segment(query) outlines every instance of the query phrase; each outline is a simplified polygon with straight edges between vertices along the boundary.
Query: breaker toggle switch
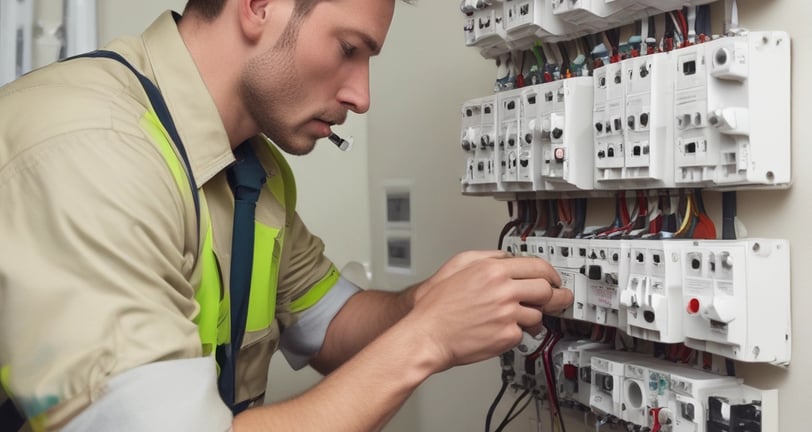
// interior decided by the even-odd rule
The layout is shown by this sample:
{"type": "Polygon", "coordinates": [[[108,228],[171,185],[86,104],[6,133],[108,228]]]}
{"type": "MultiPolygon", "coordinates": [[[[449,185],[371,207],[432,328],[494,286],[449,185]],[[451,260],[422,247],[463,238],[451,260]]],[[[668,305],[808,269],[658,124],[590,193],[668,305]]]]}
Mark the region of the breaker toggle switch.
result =
{"type": "Polygon", "coordinates": [[[730,107],[711,111],[708,115],[708,121],[710,125],[718,129],[722,133],[728,135],[734,135],[749,136],[750,132],[749,117],[749,109],[741,107],[730,107]]]}
{"type": "Polygon", "coordinates": [[[590,280],[594,280],[598,281],[603,279],[603,273],[600,265],[591,265],[587,266],[582,266],[579,273],[586,275],[590,280]]]}

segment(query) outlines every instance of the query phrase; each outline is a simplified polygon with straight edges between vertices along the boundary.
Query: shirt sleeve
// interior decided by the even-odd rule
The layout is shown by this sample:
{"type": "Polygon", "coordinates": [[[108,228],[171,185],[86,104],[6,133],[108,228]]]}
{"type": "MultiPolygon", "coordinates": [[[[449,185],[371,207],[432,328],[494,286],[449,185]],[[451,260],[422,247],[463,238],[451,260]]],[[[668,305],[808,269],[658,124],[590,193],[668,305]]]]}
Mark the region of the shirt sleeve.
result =
{"type": "Polygon", "coordinates": [[[28,417],[46,417],[46,425],[63,425],[96,399],[110,378],[130,369],[160,360],[200,357],[201,349],[196,325],[192,321],[198,310],[191,278],[195,264],[196,240],[190,241],[184,232],[196,232],[194,211],[189,211],[160,154],[143,136],[129,135],[107,129],[88,129],[61,135],[31,147],[0,167],[0,337],[0,362],[10,394],[28,417]]]}
{"type": "Polygon", "coordinates": [[[214,357],[205,357],[157,362],[135,368],[113,378],[106,383],[101,392],[102,396],[79,415],[68,423],[62,432],[105,431],[131,432],[154,431],[177,431],[220,432],[231,431],[232,413],[220,398],[217,387],[217,372],[214,357]]]}
{"type": "Polygon", "coordinates": [[[321,239],[310,232],[297,213],[292,222],[287,229],[280,269],[277,303],[277,315],[281,331],[280,348],[291,366],[296,369],[302,368],[321,347],[329,324],[347,300],[360,289],[340,276],[340,272],[324,254],[324,245],[321,239]]]}
{"type": "Polygon", "coordinates": [[[310,359],[319,351],[323,343],[329,326],[333,319],[349,298],[362,290],[347,279],[339,278],[315,304],[298,313],[298,318],[294,324],[281,333],[280,349],[291,367],[296,370],[300,369],[309,363],[310,359]]]}

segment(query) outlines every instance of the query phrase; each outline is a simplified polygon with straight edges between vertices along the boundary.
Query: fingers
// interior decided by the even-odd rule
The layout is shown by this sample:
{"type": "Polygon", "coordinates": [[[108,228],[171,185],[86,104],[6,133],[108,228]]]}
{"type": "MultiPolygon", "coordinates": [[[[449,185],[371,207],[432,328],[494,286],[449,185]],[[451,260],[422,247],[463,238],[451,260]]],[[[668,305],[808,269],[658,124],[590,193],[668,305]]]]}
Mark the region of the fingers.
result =
{"type": "Polygon", "coordinates": [[[543,279],[548,281],[553,287],[557,287],[561,286],[560,274],[546,261],[540,258],[534,257],[508,257],[497,261],[504,267],[512,279],[543,279]]]}
{"type": "Polygon", "coordinates": [[[574,299],[572,291],[566,288],[553,288],[546,280],[532,280],[526,279],[514,281],[512,285],[515,292],[516,299],[522,304],[528,306],[533,307],[541,311],[549,313],[557,313],[572,305],[574,299]]]}
{"type": "Polygon", "coordinates": [[[516,322],[521,328],[525,329],[529,329],[534,328],[540,326],[542,318],[542,313],[539,309],[531,307],[520,306],[516,314],[516,322]]]}
{"type": "Polygon", "coordinates": [[[571,306],[574,300],[573,292],[569,289],[565,288],[557,288],[553,290],[553,295],[549,302],[545,304],[542,310],[548,313],[558,313],[571,306]]]}

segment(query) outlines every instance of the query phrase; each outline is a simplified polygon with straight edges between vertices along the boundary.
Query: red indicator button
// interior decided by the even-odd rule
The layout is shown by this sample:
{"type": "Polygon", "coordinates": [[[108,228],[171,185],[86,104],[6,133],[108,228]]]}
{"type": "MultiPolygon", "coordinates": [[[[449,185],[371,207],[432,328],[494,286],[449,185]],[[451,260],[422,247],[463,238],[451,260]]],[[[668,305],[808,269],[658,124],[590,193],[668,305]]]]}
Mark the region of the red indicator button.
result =
{"type": "Polygon", "coordinates": [[[578,369],[575,365],[571,364],[567,364],[563,366],[563,370],[565,378],[571,380],[575,380],[577,377],[578,369]]]}
{"type": "Polygon", "coordinates": [[[689,302],[687,308],[688,312],[692,314],[695,314],[699,312],[700,307],[700,303],[698,299],[694,298],[692,298],[689,302]]]}

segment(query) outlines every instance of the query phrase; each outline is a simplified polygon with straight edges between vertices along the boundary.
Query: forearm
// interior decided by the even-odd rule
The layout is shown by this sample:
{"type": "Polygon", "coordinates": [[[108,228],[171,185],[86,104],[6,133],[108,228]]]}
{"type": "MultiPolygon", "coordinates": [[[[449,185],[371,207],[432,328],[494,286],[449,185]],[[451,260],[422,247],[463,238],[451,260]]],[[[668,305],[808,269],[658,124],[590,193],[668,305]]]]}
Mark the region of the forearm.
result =
{"type": "Polygon", "coordinates": [[[361,350],[382,333],[397,322],[410,311],[413,305],[414,289],[409,288],[400,292],[389,292],[369,290],[360,292],[352,296],[334,318],[329,327],[324,344],[318,355],[311,361],[311,365],[322,373],[329,373],[361,350]]]}
{"type": "Polygon", "coordinates": [[[393,326],[356,355],[310,390],[295,398],[282,403],[251,409],[237,416],[234,421],[235,432],[267,430],[329,431],[374,431],[382,427],[400,407],[419,384],[441,367],[437,361],[437,352],[432,352],[422,333],[413,331],[413,325],[404,321],[393,326]]]}

